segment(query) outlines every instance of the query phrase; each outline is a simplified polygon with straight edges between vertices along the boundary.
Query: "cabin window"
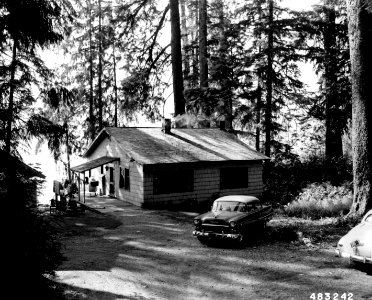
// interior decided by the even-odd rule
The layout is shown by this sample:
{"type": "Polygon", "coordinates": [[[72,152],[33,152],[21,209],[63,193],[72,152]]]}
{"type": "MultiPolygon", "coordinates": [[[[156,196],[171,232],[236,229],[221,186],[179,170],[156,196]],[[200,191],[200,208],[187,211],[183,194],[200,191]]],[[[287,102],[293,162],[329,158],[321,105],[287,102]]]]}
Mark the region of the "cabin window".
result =
{"type": "Polygon", "coordinates": [[[110,182],[114,182],[114,168],[112,167],[110,167],[110,182]]]}
{"type": "Polygon", "coordinates": [[[130,190],[130,177],[129,170],[130,169],[126,168],[124,170],[124,189],[126,190],[130,190]]]}
{"type": "Polygon", "coordinates": [[[101,165],[101,174],[104,174],[104,165],[101,165]]]}
{"type": "Polygon", "coordinates": [[[229,168],[221,168],[220,171],[220,185],[221,189],[230,189],[247,188],[248,186],[248,167],[231,167],[229,168]]]}
{"type": "Polygon", "coordinates": [[[124,188],[126,190],[130,190],[130,176],[129,169],[127,168],[120,168],[120,172],[119,185],[120,188],[124,188]]]}
{"type": "Polygon", "coordinates": [[[154,177],[154,194],[165,194],[187,192],[192,192],[194,189],[194,173],[193,169],[185,169],[183,170],[164,170],[155,172],[154,177]]]}
{"type": "Polygon", "coordinates": [[[120,168],[120,173],[119,184],[119,188],[124,188],[124,176],[122,168],[120,168]]]}
{"type": "Polygon", "coordinates": [[[91,177],[91,170],[90,168],[88,177],[91,177]]]}

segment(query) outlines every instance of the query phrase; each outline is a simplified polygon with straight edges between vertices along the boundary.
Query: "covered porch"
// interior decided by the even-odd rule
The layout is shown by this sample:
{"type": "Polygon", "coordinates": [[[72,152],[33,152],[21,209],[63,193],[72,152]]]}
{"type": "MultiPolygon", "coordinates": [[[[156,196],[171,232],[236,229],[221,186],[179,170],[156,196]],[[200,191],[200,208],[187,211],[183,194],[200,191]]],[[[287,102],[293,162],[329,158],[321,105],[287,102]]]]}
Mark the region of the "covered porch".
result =
{"type": "MultiPolygon", "coordinates": [[[[81,202],[85,203],[86,201],[86,184],[88,184],[89,177],[86,176],[86,172],[90,172],[92,170],[100,167],[103,169],[104,166],[113,163],[119,164],[121,158],[117,157],[108,156],[104,156],[96,159],[91,160],[77,166],[72,167],[71,170],[75,174],[77,175],[78,181],[78,201],[81,202]],[[80,186],[82,185],[83,187],[80,186]]],[[[101,177],[105,180],[105,174],[101,177]]]]}

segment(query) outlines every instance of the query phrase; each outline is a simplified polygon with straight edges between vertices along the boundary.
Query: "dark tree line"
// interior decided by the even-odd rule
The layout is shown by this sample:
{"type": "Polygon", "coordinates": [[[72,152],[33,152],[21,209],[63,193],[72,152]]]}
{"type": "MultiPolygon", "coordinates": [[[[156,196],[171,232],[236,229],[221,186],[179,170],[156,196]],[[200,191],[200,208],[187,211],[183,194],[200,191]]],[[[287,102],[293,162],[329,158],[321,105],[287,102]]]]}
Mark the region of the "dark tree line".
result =
{"type": "Polygon", "coordinates": [[[47,69],[39,54],[39,50],[60,42],[66,33],[65,24],[70,21],[73,11],[68,1],[24,0],[0,1],[0,126],[0,200],[6,214],[2,219],[2,228],[8,228],[4,232],[3,254],[7,261],[4,265],[4,271],[7,275],[4,284],[5,290],[16,291],[16,297],[22,298],[26,297],[44,299],[54,298],[53,291],[48,289],[46,274],[53,276],[56,268],[61,263],[63,258],[60,251],[60,244],[45,220],[34,208],[35,202],[32,196],[36,186],[41,184],[40,180],[35,179],[27,172],[28,168],[22,163],[19,153],[20,147],[26,148],[32,136],[36,136],[54,133],[57,141],[57,135],[62,133],[62,129],[43,117],[32,106],[37,101],[32,90],[35,86],[42,88],[52,76],[52,72],[47,69]],[[18,288],[22,281],[22,289],[18,288]]]}
{"type": "MultiPolygon", "coordinates": [[[[91,140],[102,126],[123,124],[136,118],[138,111],[154,121],[163,115],[161,108],[170,96],[163,93],[173,86],[174,116],[179,119],[196,120],[191,126],[204,126],[224,119],[228,128],[252,140],[257,150],[274,157],[281,151],[288,151],[301,137],[287,130],[295,123],[304,128],[316,120],[323,124],[324,134],[322,139],[327,159],[336,161],[344,155],[343,136],[350,129],[349,122],[351,118],[351,94],[348,26],[345,1],[339,0],[323,0],[310,11],[297,12],[281,6],[279,1],[271,0],[249,0],[232,5],[224,0],[180,1],[117,1],[111,5],[100,0],[76,1],[79,8],[79,18],[71,25],[72,39],[65,45],[77,63],[73,67],[78,85],[77,93],[89,101],[89,115],[86,119],[90,131],[86,135],[91,140]],[[319,92],[308,93],[300,77],[298,62],[311,62],[319,77],[319,92]],[[282,136],[293,134],[293,143],[282,136]]],[[[70,77],[71,66],[65,66],[64,77],[70,77]]],[[[190,121],[185,121],[177,122],[178,126],[190,126],[190,121]]]]}

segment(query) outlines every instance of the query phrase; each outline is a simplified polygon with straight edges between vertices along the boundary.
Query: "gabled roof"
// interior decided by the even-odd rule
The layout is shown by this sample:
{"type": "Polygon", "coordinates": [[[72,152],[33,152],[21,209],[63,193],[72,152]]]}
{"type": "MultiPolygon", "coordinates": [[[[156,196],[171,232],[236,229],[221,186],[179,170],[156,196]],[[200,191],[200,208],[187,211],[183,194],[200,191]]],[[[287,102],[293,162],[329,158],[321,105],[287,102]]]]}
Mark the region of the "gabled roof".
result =
{"type": "Polygon", "coordinates": [[[141,128],[125,127],[121,128],[111,127],[105,127],[99,134],[89,147],[83,156],[88,157],[105,138],[109,138],[111,142],[116,142],[124,154],[141,164],[150,164],[169,163],[188,162],[229,161],[233,160],[237,161],[248,160],[248,161],[269,159],[268,157],[253,149],[238,139],[234,134],[218,129],[186,129],[172,128],[169,134],[164,133],[160,128],[141,128]]]}

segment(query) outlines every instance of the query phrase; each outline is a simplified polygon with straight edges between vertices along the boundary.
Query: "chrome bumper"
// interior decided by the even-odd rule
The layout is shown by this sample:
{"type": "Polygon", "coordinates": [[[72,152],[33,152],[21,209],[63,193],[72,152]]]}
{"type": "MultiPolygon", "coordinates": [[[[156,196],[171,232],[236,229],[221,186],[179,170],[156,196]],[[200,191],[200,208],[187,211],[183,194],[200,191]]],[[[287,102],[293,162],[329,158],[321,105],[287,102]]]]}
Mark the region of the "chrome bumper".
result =
{"type": "Polygon", "coordinates": [[[340,249],[336,249],[335,251],[337,256],[340,257],[347,258],[351,260],[351,261],[355,261],[365,263],[372,264],[372,258],[368,257],[365,257],[357,255],[352,255],[348,253],[344,252],[343,253],[340,249]]]}
{"type": "Polygon", "coordinates": [[[225,239],[229,239],[233,240],[242,239],[242,234],[236,233],[227,233],[229,234],[221,233],[208,232],[195,230],[193,232],[194,237],[195,236],[199,236],[213,238],[225,239]]]}

